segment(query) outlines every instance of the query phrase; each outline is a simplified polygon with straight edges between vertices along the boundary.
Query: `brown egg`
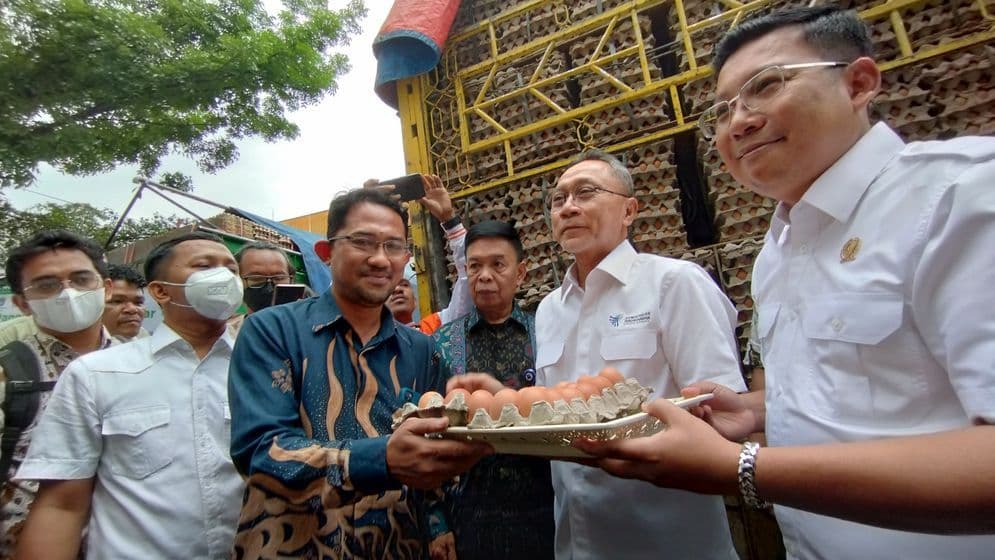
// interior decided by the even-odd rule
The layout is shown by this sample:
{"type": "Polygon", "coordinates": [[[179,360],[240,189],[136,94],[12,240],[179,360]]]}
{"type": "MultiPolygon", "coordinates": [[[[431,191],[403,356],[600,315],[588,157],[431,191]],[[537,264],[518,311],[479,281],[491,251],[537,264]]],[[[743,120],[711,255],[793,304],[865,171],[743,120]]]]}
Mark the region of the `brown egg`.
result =
{"type": "Polygon", "coordinates": [[[591,382],[599,386],[602,390],[613,386],[612,381],[605,377],[598,375],[590,377],[591,382]]]}
{"type": "Polygon", "coordinates": [[[424,393],[419,400],[418,405],[420,409],[428,408],[431,400],[435,397],[441,399],[442,395],[437,392],[433,391],[429,391],[424,393]]]}
{"type": "Polygon", "coordinates": [[[583,397],[585,400],[593,395],[600,395],[601,391],[601,386],[593,380],[591,376],[583,375],[577,381],[577,387],[584,396],[583,397]]]}
{"type": "Polygon", "coordinates": [[[547,388],[546,393],[547,391],[546,400],[551,405],[559,400],[565,399],[561,390],[556,388],[547,388]]]}
{"type": "Polygon", "coordinates": [[[607,378],[613,386],[616,383],[624,382],[624,377],[617,369],[610,367],[606,367],[600,371],[598,375],[602,377],[607,378]]]}
{"type": "Polygon", "coordinates": [[[478,409],[489,411],[494,399],[494,395],[484,389],[480,389],[473,392],[467,399],[468,413],[467,419],[472,420],[478,409]]]}
{"type": "Polygon", "coordinates": [[[558,383],[557,383],[555,387],[557,389],[561,389],[565,387],[568,387],[574,384],[568,381],[562,381],[558,383]]]}
{"type": "Polygon", "coordinates": [[[501,412],[505,404],[511,404],[518,407],[519,392],[510,388],[499,390],[495,395],[492,403],[488,410],[488,412],[492,419],[496,420],[500,418],[501,412]]]}
{"type": "Polygon", "coordinates": [[[470,392],[465,389],[461,388],[456,388],[449,392],[444,398],[444,403],[447,404],[459,393],[463,394],[464,402],[466,402],[470,395],[470,392]]]}
{"type": "Polygon", "coordinates": [[[564,400],[568,403],[575,398],[585,399],[586,395],[578,388],[576,384],[570,382],[566,387],[559,389],[560,392],[564,400]]]}
{"type": "Polygon", "coordinates": [[[537,402],[546,400],[548,395],[546,387],[534,386],[532,387],[526,387],[518,391],[519,396],[518,401],[518,406],[520,414],[525,418],[530,414],[533,404],[537,402]]]}

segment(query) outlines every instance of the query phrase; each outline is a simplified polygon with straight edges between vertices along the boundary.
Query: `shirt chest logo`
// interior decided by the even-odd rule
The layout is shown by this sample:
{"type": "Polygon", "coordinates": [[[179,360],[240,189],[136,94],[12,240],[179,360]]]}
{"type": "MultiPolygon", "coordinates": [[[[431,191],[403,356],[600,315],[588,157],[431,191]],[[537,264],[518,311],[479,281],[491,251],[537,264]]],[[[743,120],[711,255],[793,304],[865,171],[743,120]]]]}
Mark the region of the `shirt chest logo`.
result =
{"type": "Polygon", "coordinates": [[[609,326],[616,329],[620,329],[635,328],[649,324],[651,320],[651,311],[629,314],[617,313],[609,314],[608,319],[609,326]]]}
{"type": "Polygon", "coordinates": [[[853,237],[846,242],[841,249],[840,258],[840,263],[842,264],[854,261],[860,250],[862,243],[861,239],[858,237],[853,237]]]}

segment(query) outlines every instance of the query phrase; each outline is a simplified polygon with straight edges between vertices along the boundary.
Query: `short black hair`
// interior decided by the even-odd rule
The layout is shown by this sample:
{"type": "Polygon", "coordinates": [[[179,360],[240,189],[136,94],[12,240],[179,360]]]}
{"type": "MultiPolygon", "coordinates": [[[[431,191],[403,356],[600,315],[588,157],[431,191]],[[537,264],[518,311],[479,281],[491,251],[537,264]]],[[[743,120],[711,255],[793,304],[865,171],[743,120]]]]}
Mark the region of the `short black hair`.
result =
{"type": "Polygon", "coordinates": [[[524,250],[522,242],[514,226],[508,222],[496,220],[485,220],[472,225],[467,231],[465,239],[465,249],[468,250],[473,243],[484,238],[499,238],[507,240],[514,248],[518,262],[524,260],[524,250]]]}
{"type": "Polygon", "coordinates": [[[113,281],[120,280],[128,283],[139,289],[144,288],[147,284],[145,278],[139,271],[132,267],[127,265],[120,265],[112,264],[108,266],[108,278],[113,281]]]}
{"type": "Polygon", "coordinates": [[[800,26],[806,43],[816,49],[828,61],[850,62],[863,56],[873,56],[873,46],[868,28],[855,11],[842,9],[836,6],[792,8],[781,10],[747,20],[730,30],[720,41],[716,47],[712,67],[717,76],[730,56],[749,43],[773,32],[787,27],[800,26]]]}
{"type": "Polygon", "coordinates": [[[404,227],[404,238],[407,239],[408,229],[407,213],[396,200],[378,189],[366,188],[357,188],[345,192],[333,198],[330,204],[328,214],[327,238],[332,238],[339,232],[344,225],[348,214],[355,206],[364,203],[374,204],[384,206],[392,210],[401,217],[404,227]]]}
{"type": "Polygon", "coordinates": [[[5,273],[13,294],[23,294],[23,282],[21,277],[23,269],[26,263],[33,258],[48,251],[60,249],[77,250],[85,254],[91,261],[94,267],[103,279],[107,277],[107,265],[104,253],[100,246],[91,240],[66,230],[44,230],[38,233],[11,251],[5,264],[5,273]]]}
{"type": "Polygon", "coordinates": [[[150,282],[158,280],[160,275],[165,267],[164,264],[171,258],[174,248],[181,243],[189,241],[202,240],[215,242],[224,245],[222,238],[214,234],[201,231],[194,231],[168,240],[153,248],[146,258],[144,265],[144,270],[145,278],[150,282]]]}
{"type": "Polygon", "coordinates": [[[247,252],[255,250],[264,251],[275,251],[281,254],[286,261],[288,274],[292,277],[296,274],[296,269],[289,257],[282,248],[272,243],[263,241],[253,241],[241,247],[234,257],[240,268],[241,266],[243,257],[247,252]]]}
{"type": "Polygon", "coordinates": [[[564,171],[576,165],[585,161],[600,161],[609,165],[612,174],[616,179],[625,189],[628,196],[633,196],[635,191],[634,186],[634,181],[630,171],[620,159],[610,153],[595,148],[586,150],[575,157],[567,166],[564,171]]]}

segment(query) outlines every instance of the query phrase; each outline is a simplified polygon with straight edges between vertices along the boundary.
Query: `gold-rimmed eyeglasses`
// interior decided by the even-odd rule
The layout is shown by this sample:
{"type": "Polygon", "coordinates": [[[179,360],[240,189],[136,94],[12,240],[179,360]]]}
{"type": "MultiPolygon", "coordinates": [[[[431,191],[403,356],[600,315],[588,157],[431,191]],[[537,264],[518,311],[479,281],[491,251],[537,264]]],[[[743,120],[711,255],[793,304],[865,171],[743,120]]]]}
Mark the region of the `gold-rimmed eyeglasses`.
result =
{"type": "Polygon", "coordinates": [[[824,61],[817,62],[777,65],[764,68],[744,83],[732,99],[720,101],[704,110],[699,117],[698,124],[704,138],[711,140],[728,127],[732,114],[739,104],[751,111],[760,110],[764,105],[783,91],[788,72],[796,70],[836,68],[850,66],[848,62],[837,62],[824,61]]]}

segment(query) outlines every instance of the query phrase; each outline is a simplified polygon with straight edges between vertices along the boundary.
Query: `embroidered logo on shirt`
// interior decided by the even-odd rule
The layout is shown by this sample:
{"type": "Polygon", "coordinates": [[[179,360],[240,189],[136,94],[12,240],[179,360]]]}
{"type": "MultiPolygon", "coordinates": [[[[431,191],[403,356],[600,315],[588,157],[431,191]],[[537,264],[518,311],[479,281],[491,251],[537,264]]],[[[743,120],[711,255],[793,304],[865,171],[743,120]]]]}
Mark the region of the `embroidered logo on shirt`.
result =
{"type": "Polygon", "coordinates": [[[854,261],[861,247],[861,239],[858,237],[853,237],[847,241],[841,249],[840,258],[840,264],[854,261]]]}
{"type": "Polygon", "coordinates": [[[651,319],[651,312],[648,311],[640,313],[628,315],[622,314],[611,314],[608,318],[610,326],[617,328],[630,328],[648,324],[651,319]]]}
{"type": "Polygon", "coordinates": [[[281,370],[273,371],[271,375],[273,380],[272,386],[279,389],[284,393],[288,393],[293,389],[292,380],[290,372],[285,369],[279,369],[281,370]]]}

